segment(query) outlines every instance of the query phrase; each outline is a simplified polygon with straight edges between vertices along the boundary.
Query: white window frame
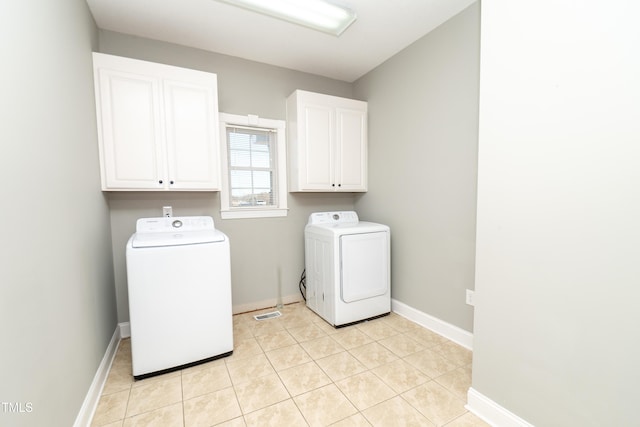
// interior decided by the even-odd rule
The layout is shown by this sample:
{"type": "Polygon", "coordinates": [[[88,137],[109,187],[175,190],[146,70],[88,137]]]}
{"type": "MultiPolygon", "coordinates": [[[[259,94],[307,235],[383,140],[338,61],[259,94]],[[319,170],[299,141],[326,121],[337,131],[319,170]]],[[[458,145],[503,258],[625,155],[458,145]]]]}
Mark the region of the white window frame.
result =
{"type": "Polygon", "coordinates": [[[245,116],[225,113],[219,113],[221,142],[222,184],[220,193],[221,209],[221,219],[280,217],[287,216],[288,211],[287,202],[287,175],[285,129],[285,121],[281,120],[261,118],[255,115],[249,115],[245,116]],[[276,162],[277,186],[274,190],[278,192],[276,199],[278,203],[277,207],[270,206],[265,208],[257,207],[231,207],[230,201],[229,158],[228,154],[227,127],[241,126],[268,129],[276,132],[276,162]]]}

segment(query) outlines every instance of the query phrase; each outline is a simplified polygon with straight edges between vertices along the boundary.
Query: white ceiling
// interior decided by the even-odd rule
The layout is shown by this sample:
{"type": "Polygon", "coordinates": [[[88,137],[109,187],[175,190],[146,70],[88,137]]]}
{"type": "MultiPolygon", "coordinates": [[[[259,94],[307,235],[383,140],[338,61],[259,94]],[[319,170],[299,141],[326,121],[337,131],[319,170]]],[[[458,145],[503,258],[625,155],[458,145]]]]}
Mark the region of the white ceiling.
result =
{"type": "Polygon", "coordinates": [[[358,18],[339,38],[214,0],[86,0],[99,28],[197,48],[351,82],[357,79],[476,1],[472,0],[344,0],[340,2],[357,12],[358,18]]]}

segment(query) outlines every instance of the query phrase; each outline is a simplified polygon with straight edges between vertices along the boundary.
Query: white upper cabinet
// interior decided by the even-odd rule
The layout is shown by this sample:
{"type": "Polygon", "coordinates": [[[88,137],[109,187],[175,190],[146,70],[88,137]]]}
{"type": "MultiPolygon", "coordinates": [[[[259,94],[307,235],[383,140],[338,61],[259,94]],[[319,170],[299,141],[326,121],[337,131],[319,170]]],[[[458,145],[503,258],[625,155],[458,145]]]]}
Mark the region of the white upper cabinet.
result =
{"type": "Polygon", "coordinates": [[[346,192],[367,192],[367,102],[298,90],[287,98],[287,118],[290,171],[290,191],[295,192],[309,191],[314,192],[341,191],[346,192]]]}
{"type": "Polygon", "coordinates": [[[93,53],[102,185],[102,190],[201,190],[216,191],[220,189],[220,157],[218,123],[217,78],[215,74],[98,53],[93,53]]]}

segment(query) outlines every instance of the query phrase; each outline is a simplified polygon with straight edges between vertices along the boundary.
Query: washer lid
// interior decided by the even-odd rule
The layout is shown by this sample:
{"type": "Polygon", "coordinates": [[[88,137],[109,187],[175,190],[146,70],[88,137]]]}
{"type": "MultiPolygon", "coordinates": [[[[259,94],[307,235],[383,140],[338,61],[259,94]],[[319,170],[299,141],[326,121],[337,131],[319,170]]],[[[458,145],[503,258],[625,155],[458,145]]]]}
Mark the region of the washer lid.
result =
{"type": "Polygon", "coordinates": [[[335,236],[339,236],[351,234],[358,234],[384,232],[390,232],[390,227],[386,225],[382,224],[363,221],[359,221],[358,223],[344,224],[308,224],[305,228],[305,233],[312,233],[316,235],[335,236]]]}
{"type": "Polygon", "coordinates": [[[186,245],[220,242],[225,240],[226,236],[221,232],[217,230],[205,230],[203,231],[182,231],[158,233],[153,232],[149,233],[135,233],[132,238],[131,242],[132,248],[141,248],[186,245]]]}

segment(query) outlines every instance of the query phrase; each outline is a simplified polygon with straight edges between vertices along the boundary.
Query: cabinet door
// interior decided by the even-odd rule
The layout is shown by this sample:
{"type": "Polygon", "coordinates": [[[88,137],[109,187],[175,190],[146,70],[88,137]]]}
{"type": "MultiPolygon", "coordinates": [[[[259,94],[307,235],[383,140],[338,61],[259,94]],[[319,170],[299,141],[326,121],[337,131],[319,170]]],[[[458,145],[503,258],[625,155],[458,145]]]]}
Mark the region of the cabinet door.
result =
{"type": "Polygon", "coordinates": [[[162,188],[164,184],[162,181],[165,174],[164,154],[161,147],[162,131],[160,105],[160,84],[158,79],[138,74],[117,71],[107,68],[98,69],[97,94],[99,105],[98,121],[102,168],[102,181],[104,190],[137,188],[142,189],[155,189],[162,188]]]}
{"type": "Polygon", "coordinates": [[[367,191],[367,102],[297,90],[287,98],[287,117],[289,125],[289,153],[291,185],[290,191],[315,191],[319,192],[336,191],[352,192],[359,191],[367,191]]]}
{"type": "Polygon", "coordinates": [[[336,121],[337,125],[336,134],[336,145],[337,155],[335,156],[337,189],[341,191],[367,191],[367,116],[366,111],[350,109],[336,108],[336,121]]]}
{"type": "Polygon", "coordinates": [[[302,175],[302,190],[331,190],[335,187],[334,156],[334,114],[332,108],[325,106],[304,103],[301,107],[299,132],[300,140],[300,159],[303,165],[299,168],[302,175]]]}
{"type": "Polygon", "coordinates": [[[220,182],[217,111],[217,99],[216,80],[215,76],[209,75],[201,82],[187,83],[182,81],[164,80],[163,85],[165,111],[168,170],[167,176],[170,189],[219,190],[220,182]]]}

